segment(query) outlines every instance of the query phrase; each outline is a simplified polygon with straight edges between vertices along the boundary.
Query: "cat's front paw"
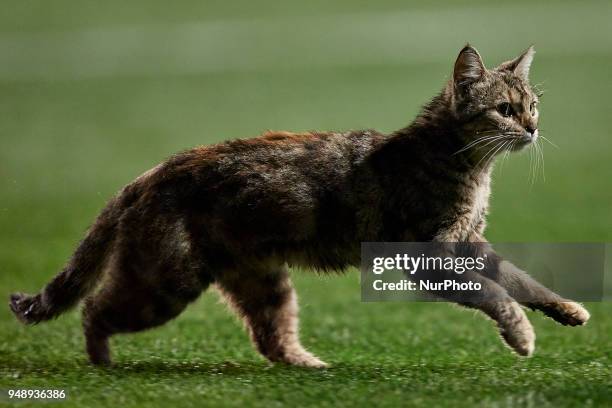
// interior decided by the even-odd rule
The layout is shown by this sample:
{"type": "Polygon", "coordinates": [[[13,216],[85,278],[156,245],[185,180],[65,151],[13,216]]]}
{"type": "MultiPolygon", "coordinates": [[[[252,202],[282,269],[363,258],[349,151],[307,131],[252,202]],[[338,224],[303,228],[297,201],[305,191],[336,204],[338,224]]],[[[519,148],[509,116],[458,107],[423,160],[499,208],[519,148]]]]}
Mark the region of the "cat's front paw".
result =
{"type": "Polygon", "coordinates": [[[515,302],[511,302],[503,305],[505,309],[501,315],[498,323],[501,336],[505,341],[515,352],[521,356],[529,357],[533,354],[535,347],[535,333],[533,328],[527,317],[519,305],[515,302]]]}
{"type": "Polygon", "coordinates": [[[575,302],[568,301],[566,302],[562,302],[547,304],[543,310],[545,314],[560,323],[564,325],[576,326],[583,325],[590,319],[590,313],[581,305],[575,302]]]}

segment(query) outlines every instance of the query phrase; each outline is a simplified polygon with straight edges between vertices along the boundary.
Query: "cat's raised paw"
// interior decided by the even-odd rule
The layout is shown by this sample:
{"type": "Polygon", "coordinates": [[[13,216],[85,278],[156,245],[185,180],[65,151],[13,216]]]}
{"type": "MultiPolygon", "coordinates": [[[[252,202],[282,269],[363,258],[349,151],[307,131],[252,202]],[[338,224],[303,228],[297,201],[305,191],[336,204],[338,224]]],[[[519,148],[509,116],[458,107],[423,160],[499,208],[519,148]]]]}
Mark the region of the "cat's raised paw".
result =
{"type": "Polygon", "coordinates": [[[568,301],[566,302],[561,302],[548,305],[544,310],[545,314],[563,325],[576,326],[584,325],[590,318],[590,313],[582,306],[575,302],[568,301]]]}

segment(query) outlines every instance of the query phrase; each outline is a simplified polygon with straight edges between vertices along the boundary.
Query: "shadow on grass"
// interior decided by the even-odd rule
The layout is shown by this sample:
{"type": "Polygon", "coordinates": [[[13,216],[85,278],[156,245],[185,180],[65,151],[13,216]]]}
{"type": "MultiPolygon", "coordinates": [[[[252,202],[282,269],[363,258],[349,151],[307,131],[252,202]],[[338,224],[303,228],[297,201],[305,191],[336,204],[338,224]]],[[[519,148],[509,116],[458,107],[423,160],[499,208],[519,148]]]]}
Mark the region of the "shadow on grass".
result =
{"type": "Polygon", "coordinates": [[[116,377],[139,377],[154,376],[158,378],[166,376],[171,377],[178,375],[214,376],[221,375],[232,377],[257,376],[275,376],[318,377],[322,378],[338,376],[342,377],[346,376],[366,380],[380,379],[381,374],[413,376],[426,372],[430,374],[443,374],[456,373],[468,370],[472,372],[485,372],[491,369],[509,368],[513,366],[513,359],[506,359],[502,362],[497,361],[488,365],[481,361],[437,361],[425,362],[417,357],[413,361],[391,362],[376,361],[355,363],[347,362],[332,363],[329,368],[321,369],[299,367],[276,363],[272,364],[265,361],[231,361],[215,362],[194,360],[186,361],[166,360],[155,358],[149,360],[117,361],[107,367],[92,366],[85,359],[51,361],[42,359],[35,360],[31,358],[9,358],[5,355],[0,358],[4,373],[18,373],[19,377],[38,376],[90,375],[94,374],[116,377]]]}
{"type": "Polygon", "coordinates": [[[527,380],[531,372],[553,372],[565,371],[567,376],[588,368],[596,370],[602,368],[586,361],[568,361],[544,358],[520,359],[513,356],[499,356],[495,358],[473,356],[473,358],[462,360],[443,360],[437,359],[427,360],[415,355],[413,359],[398,361],[385,361],[335,362],[327,369],[317,369],[269,363],[263,360],[233,361],[210,362],[195,359],[182,361],[161,359],[153,357],[149,360],[117,361],[108,367],[98,367],[90,365],[85,359],[65,360],[47,360],[0,355],[0,363],[4,379],[13,378],[17,381],[29,377],[43,377],[50,378],[99,376],[109,378],[124,379],[135,378],[173,378],[179,376],[206,377],[216,377],[220,375],[226,378],[240,377],[267,378],[280,377],[313,380],[317,382],[333,381],[339,378],[349,378],[355,381],[377,382],[382,378],[398,378],[419,380],[427,378],[434,383],[452,377],[460,378],[469,373],[477,382],[489,376],[513,371],[515,380],[527,380]]]}

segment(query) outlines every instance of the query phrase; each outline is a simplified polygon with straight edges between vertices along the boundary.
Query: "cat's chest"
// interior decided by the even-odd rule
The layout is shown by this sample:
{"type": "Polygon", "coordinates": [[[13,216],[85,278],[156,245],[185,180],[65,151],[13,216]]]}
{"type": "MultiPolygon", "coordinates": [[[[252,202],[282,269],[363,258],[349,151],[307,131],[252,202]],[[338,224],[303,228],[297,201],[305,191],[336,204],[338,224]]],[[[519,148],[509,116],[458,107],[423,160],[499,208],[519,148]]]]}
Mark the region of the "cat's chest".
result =
{"type": "Polygon", "coordinates": [[[486,216],[488,212],[490,192],[490,177],[487,175],[480,178],[473,180],[464,187],[460,193],[460,199],[452,208],[448,217],[453,220],[449,226],[438,232],[437,239],[447,242],[467,241],[473,233],[482,233],[486,225],[486,216]]]}
{"type": "Polygon", "coordinates": [[[480,224],[484,223],[486,216],[488,212],[490,193],[490,183],[487,178],[487,181],[478,186],[472,193],[471,205],[472,209],[470,213],[470,223],[473,229],[477,229],[480,224]]]}

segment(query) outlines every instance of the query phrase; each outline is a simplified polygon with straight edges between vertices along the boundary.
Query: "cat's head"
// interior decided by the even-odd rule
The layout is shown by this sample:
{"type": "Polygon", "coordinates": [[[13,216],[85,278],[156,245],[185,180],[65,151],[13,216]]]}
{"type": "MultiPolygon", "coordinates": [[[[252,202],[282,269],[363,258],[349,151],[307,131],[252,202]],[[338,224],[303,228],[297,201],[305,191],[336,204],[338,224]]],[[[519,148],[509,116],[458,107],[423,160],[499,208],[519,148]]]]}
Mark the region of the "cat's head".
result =
{"type": "Polygon", "coordinates": [[[451,107],[460,125],[460,134],[467,149],[474,154],[494,156],[499,153],[508,150],[518,150],[536,141],[538,137],[538,93],[530,86],[528,78],[530,66],[535,52],[532,46],[515,59],[505,62],[493,69],[486,68],[478,52],[467,44],[460,52],[455,64],[450,86],[451,107]]]}

